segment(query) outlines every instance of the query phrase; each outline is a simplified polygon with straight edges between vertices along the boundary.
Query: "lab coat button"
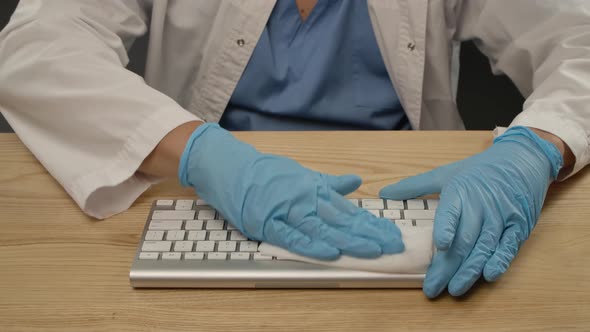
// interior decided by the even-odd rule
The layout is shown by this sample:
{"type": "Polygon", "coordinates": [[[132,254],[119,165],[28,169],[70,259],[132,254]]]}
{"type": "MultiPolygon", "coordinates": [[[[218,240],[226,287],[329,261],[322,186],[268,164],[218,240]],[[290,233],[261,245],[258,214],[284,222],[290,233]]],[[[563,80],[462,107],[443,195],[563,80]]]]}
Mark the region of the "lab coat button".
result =
{"type": "Polygon", "coordinates": [[[407,47],[410,51],[414,51],[414,50],[416,46],[414,42],[409,42],[407,46],[407,47]]]}
{"type": "Polygon", "coordinates": [[[237,44],[239,47],[243,47],[245,43],[244,39],[239,39],[237,40],[237,44]]]}

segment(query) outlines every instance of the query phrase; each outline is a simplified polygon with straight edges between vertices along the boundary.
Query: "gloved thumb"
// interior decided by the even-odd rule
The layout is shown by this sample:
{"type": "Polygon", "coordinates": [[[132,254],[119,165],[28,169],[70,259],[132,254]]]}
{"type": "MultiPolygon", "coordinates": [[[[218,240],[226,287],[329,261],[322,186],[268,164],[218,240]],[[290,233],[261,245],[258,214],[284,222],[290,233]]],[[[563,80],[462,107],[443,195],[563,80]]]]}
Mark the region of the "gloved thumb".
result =
{"type": "Polygon", "coordinates": [[[328,186],[335,191],[344,196],[353,192],[361,186],[362,180],[358,175],[350,174],[346,175],[337,176],[331,175],[326,175],[328,180],[328,186]]]}
{"type": "Polygon", "coordinates": [[[381,198],[395,200],[399,200],[410,199],[429,194],[440,193],[447,177],[444,169],[440,168],[437,168],[428,172],[404,179],[394,184],[389,185],[381,189],[379,194],[381,198]]]}

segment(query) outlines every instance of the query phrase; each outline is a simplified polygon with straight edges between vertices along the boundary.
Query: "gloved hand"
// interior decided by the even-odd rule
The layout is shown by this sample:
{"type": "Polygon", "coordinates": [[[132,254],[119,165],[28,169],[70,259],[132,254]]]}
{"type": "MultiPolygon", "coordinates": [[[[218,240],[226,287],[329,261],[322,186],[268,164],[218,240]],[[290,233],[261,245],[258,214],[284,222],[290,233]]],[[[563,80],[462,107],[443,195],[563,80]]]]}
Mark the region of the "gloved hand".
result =
{"type": "Polygon", "coordinates": [[[484,152],[464,160],[440,167],[429,172],[405,179],[382,189],[380,194],[383,198],[399,200],[440,192],[440,199],[434,222],[434,242],[438,250],[428,270],[423,286],[424,293],[431,298],[438,296],[447,286],[450,294],[456,296],[464,294],[482,274],[487,281],[495,281],[505,272],[517,253],[521,245],[529,236],[539,217],[549,184],[556,178],[563,163],[562,156],[553,144],[542,139],[526,127],[514,127],[494,140],[494,144],[484,152]]]}
{"type": "Polygon", "coordinates": [[[390,221],[376,217],[367,211],[355,206],[342,196],[357,190],[362,180],[356,175],[335,176],[318,173],[303,167],[292,159],[258,152],[251,146],[236,139],[228,132],[215,124],[203,124],[195,130],[188,141],[180,162],[178,175],[182,185],[194,187],[197,194],[220,212],[247,237],[279,246],[298,254],[319,259],[337,259],[341,254],[367,258],[402,252],[404,248],[399,229],[390,221]]]}

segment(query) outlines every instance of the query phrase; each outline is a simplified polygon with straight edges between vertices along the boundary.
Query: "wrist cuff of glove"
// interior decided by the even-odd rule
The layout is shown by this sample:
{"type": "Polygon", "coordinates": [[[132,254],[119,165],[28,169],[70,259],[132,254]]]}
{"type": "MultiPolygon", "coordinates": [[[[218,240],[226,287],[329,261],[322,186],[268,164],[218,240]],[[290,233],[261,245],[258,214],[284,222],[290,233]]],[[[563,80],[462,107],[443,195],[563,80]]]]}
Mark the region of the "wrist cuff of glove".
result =
{"type": "Polygon", "coordinates": [[[551,178],[555,181],[563,165],[563,158],[556,146],[552,143],[538,136],[538,135],[528,128],[523,126],[516,126],[510,128],[502,135],[494,139],[494,144],[505,141],[518,138],[516,137],[524,137],[531,141],[536,147],[540,149],[550,163],[551,178]]]}
{"type": "Polygon", "coordinates": [[[178,171],[178,178],[181,185],[186,187],[188,186],[192,186],[188,181],[188,174],[187,170],[188,164],[188,160],[192,147],[197,139],[204,134],[207,130],[211,128],[220,129],[219,125],[215,123],[204,123],[197,128],[191,135],[188,140],[185,147],[180,159],[178,171]]]}

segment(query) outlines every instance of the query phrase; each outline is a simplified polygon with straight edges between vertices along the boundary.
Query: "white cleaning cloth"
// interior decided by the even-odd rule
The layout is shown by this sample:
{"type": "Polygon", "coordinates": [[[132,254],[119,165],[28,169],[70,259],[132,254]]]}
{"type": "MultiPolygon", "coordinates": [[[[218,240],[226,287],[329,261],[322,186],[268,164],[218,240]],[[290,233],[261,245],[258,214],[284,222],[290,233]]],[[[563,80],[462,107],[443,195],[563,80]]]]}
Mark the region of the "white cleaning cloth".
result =
{"type": "Polygon", "coordinates": [[[281,248],[265,243],[261,243],[258,250],[264,255],[293,260],[349,269],[377,272],[408,274],[421,274],[425,273],[432,259],[434,249],[432,237],[433,231],[433,227],[423,226],[419,227],[415,226],[399,226],[405,247],[405,251],[399,254],[390,255],[386,255],[373,259],[364,259],[347,256],[341,256],[339,259],[331,261],[322,261],[298,255],[281,248]]]}

